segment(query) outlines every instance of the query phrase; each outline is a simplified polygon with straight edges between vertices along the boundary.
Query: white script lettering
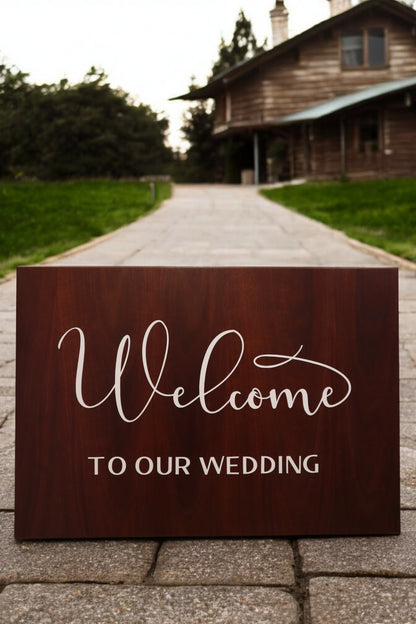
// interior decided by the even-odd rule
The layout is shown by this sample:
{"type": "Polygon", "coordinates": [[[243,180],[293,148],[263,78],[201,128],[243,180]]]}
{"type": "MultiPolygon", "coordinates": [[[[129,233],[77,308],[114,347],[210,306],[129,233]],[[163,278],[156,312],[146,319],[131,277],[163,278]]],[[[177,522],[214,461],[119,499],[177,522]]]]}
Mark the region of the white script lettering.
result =
{"type": "MultiPolygon", "coordinates": [[[[300,357],[301,346],[294,355],[260,354],[253,359],[254,366],[259,369],[280,369],[295,362],[328,370],[343,381],[344,389],[341,396],[331,402],[330,398],[336,393],[332,386],[325,386],[320,393],[320,398],[313,403],[306,388],[299,388],[294,391],[289,388],[278,389],[272,388],[263,393],[259,388],[254,387],[244,394],[241,390],[232,390],[226,403],[213,405],[212,395],[219,388],[235,373],[244,355],[245,345],[242,334],[233,328],[218,334],[208,346],[202,360],[199,374],[198,393],[189,400],[182,400],[187,390],[180,385],[168,393],[160,388],[169,352],[170,337],[168,328],[162,320],[156,320],[149,325],[143,337],[141,353],[143,370],[148,386],[148,397],[139,413],[131,416],[126,414],[123,406],[122,377],[129,358],[132,337],[126,335],[121,339],[115,356],[114,373],[114,383],[103,398],[88,404],[84,397],[83,387],[86,341],[83,330],[78,327],[69,328],[61,337],[57,345],[60,351],[63,343],[73,331],[79,335],[79,347],[75,378],[75,395],[79,405],[86,409],[94,409],[102,405],[113,395],[118,413],[122,420],[128,423],[136,422],[145,412],[156,396],[171,400],[176,408],[183,409],[197,402],[206,414],[217,414],[229,406],[233,411],[240,411],[244,409],[258,410],[267,403],[274,411],[284,401],[288,409],[292,409],[296,403],[301,405],[306,415],[315,415],[322,406],[330,410],[342,404],[350,397],[352,387],[349,378],[341,371],[327,364],[300,357]],[[225,340],[236,342],[234,363],[229,370],[224,372],[221,380],[210,388],[207,383],[208,372],[211,365],[211,361],[217,345],[225,340]],[[163,329],[164,345],[160,360],[160,367],[154,379],[150,373],[148,363],[151,336],[156,327],[163,329]]],[[[227,467],[231,475],[234,468],[232,463],[227,467]]]]}

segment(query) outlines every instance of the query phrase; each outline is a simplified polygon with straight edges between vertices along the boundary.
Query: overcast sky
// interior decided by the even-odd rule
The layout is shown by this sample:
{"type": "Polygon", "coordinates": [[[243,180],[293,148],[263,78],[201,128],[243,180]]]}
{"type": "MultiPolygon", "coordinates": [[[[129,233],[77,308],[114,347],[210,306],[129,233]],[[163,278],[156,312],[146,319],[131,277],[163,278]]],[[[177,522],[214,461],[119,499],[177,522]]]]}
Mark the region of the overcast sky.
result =
{"type": "MultiPolygon", "coordinates": [[[[182,112],[189,104],[167,101],[172,97],[186,92],[192,75],[198,84],[204,84],[216,56],[221,37],[230,40],[240,7],[252,22],[254,33],[260,43],[267,37],[270,45],[271,39],[269,12],[274,7],[274,0],[0,0],[0,59],[30,74],[30,81],[38,83],[58,82],[62,78],[68,78],[71,83],[80,81],[92,65],[104,69],[113,87],[120,87],[132,95],[136,100],[150,105],[154,110],[165,114],[171,121],[171,144],[176,148],[179,144],[182,112]]],[[[285,0],[290,14],[290,35],[295,34],[330,16],[327,0],[285,0]]]]}

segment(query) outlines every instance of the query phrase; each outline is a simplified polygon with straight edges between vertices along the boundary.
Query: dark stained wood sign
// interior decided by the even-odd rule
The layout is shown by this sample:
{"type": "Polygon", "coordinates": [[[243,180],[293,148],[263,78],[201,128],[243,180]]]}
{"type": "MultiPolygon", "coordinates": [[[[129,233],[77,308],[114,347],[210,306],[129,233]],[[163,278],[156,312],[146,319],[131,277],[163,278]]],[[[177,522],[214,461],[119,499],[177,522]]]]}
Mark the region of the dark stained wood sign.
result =
{"type": "Polygon", "coordinates": [[[182,537],[398,534],[399,529],[398,356],[397,269],[268,268],[24,267],[18,270],[17,331],[16,537],[20,539],[75,538],[182,537]]]}

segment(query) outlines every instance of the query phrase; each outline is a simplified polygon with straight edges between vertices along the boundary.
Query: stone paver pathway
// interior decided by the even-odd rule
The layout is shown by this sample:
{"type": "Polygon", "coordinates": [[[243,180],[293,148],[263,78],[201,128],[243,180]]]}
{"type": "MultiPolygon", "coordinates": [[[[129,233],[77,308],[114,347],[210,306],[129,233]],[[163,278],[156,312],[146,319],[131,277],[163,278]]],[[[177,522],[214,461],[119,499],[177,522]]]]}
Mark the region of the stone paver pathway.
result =
{"type": "MultiPolygon", "coordinates": [[[[115,623],[160,624],[416,624],[416,271],[401,263],[400,280],[402,531],[399,537],[314,539],[192,540],[119,540],[16,543],[13,538],[15,299],[15,278],[0,283],[0,624],[111,624],[115,623]]],[[[260,198],[253,187],[185,186],[176,188],[174,196],[152,215],[52,262],[61,265],[171,265],[376,266],[394,264],[394,260],[350,242],[344,236],[260,198]]]]}

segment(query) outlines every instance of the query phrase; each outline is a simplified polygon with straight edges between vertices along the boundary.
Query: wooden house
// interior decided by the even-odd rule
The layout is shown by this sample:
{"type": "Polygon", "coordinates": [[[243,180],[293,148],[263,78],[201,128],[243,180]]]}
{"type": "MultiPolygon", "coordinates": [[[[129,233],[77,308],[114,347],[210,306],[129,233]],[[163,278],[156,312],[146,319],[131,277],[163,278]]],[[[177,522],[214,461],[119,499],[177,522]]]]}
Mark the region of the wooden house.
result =
{"type": "Polygon", "coordinates": [[[277,0],[271,12],[274,47],[218,75],[203,87],[179,97],[188,100],[215,99],[215,136],[221,141],[241,146],[234,153],[240,170],[252,172],[254,183],[293,178],[324,179],[340,177],[360,178],[416,176],[416,11],[398,0],[365,0],[353,6],[350,0],[330,0],[331,17],[295,37],[288,38],[288,13],[283,1],[277,0]]]}

